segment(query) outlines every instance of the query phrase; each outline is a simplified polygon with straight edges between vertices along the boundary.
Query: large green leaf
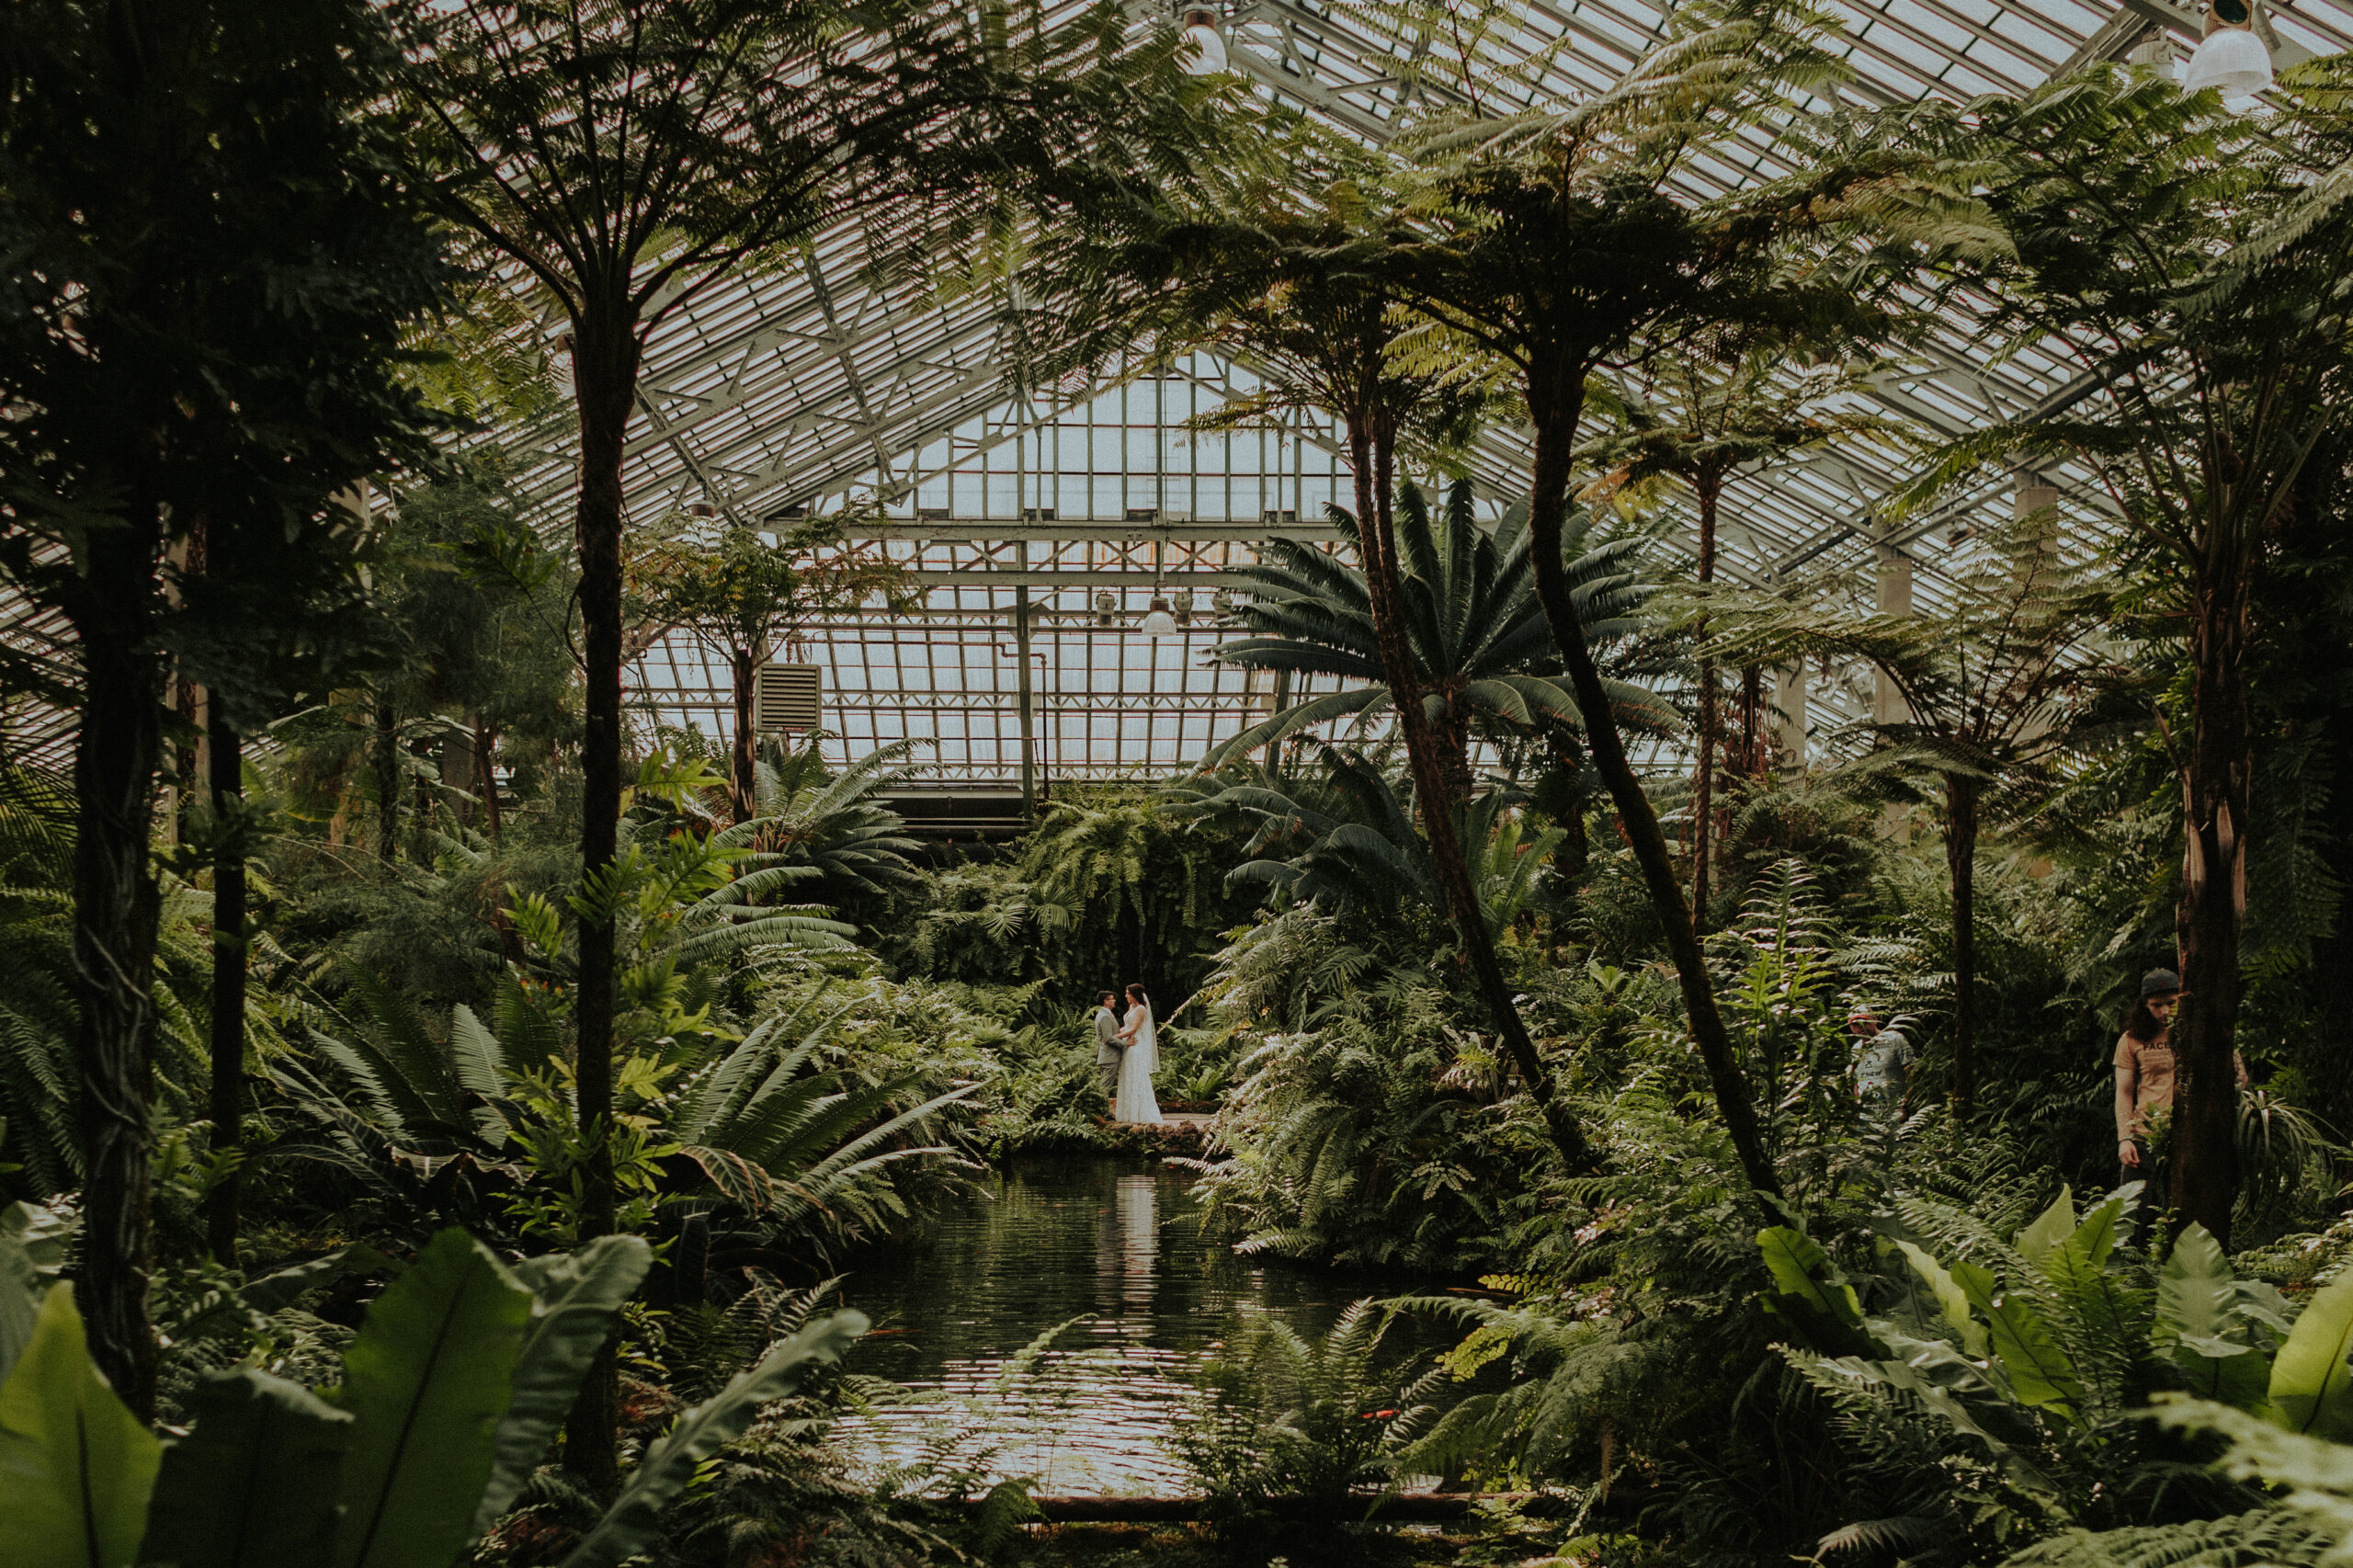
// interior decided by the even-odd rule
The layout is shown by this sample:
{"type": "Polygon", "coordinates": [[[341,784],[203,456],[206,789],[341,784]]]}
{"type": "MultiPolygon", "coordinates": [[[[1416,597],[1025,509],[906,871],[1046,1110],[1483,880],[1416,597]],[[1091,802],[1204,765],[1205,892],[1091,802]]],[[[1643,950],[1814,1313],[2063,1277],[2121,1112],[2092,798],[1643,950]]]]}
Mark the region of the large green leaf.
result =
{"type": "Polygon", "coordinates": [[[20,1243],[10,1237],[0,1234],[0,1381],[5,1381],[32,1338],[40,1306],[41,1280],[33,1262],[20,1243]]]}
{"type": "Polygon", "coordinates": [[[121,1403],[92,1363],[69,1283],[51,1286],[40,1309],[29,1342],[0,1392],[0,1562],[10,1568],[127,1568],[138,1549],[162,1446],[121,1403]]]}
{"type": "Polygon", "coordinates": [[[2236,1280],[2220,1244],[2203,1226],[2193,1222],[2182,1231],[2158,1277],[2155,1307],[2159,1344],[2170,1346],[2170,1355],[2191,1393],[2256,1414],[2267,1405],[2271,1366],[2255,1325],[2285,1335],[2285,1317],[2276,1291],[2263,1282],[2236,1280]],[[2233,1328],[2243,1330],[2244,1338],[2229,1337],[2233,1328]]]}
{"type": "Polygon", "coordinates": [[[53,1210],[20,1201],[0,1208],[0,1239],[11,1240],[20,1245],[38,1274],[50,1278],[59,1275],[64,1265],[74,1222],[53,1210]]]}
{"type": "Polygon", "coordinates": [[[1964,1351],[1972,1358],[1983,1358],[1987,1352],[1986,1328],[1972,1315],[1967,1297],[1950,1273],[1923,1249],[1909,1241],[1896,1244],[1935,1297],[1944,1321],[1960,1336],[1964,1351]]]}
{"type": "Polygon", "coordinates": [[[1955,1262],[1950,1272],[1971,1303],[1988,1322],[1990,1344],[2007,1375],[2012,1391],[2023,1403],[2050,1410],[2066,1419],[2074,1419],[2083,1402],[2083,1384],[2075,1366],[2039,1313],[2016,1293],[1998,1290],[1991,1271],[1964,1262],[1955,1262]]]}
{"type": "Polygon", "coordinates": [[[2190,1393],[2252,1413],[2263,1414],[2267,1403],[2269,1366],[2259,1352],[2243,1344],[2211,1336],[2181,1335],[2174,1344],[2172,1357],[2190,1393]]]}
{"type": "Polygon", "coordinates": [[[465,1542],[479,1501],[495,1466],[497,1428],[510,1403],[513,1376],[529,1324],[533,1297],[478,1243],[455,1227],[439,1233],[371,1306],[344,1364],[345,1381],[330,1397],[358,1418],[343,1471],[337,1568],[446,1568],[465,1542]]]}
{"type": "Polygon", "coordinates": [[[166,1449],[149,1513],[142,1562],[184,1568],[301,1568],[332,1562],[337,1533],[340,1473],[355,1420],[350,1414],[328,1404],[305,1388],[251,1369],[206,1376],[189,1397],[196,1421],[192,1434],[166,1449]]]}
{"type": "Polygon", "coordinates": [[[835,1361],[870,1325],[862,1312],[847,1310],[815,1323],[774,1347],[756,1367],[738,1376],[710,1400],[688,1411],[649,1450],[613,1506],[564,1560],[562,1568],[612,1568],[646,1547],[655,1538],[661,1511],[686,1485],[700,1463],[745,1430],[762,1404],[792,1393],[812,1364],[835,1361]]]}
{"type": "Polygon", "coordinates": [[[1775,1226],[1760,1231],[1757,1244],[1779,1293],[1759,1299],[1766,1311],[1791,1319],[1804,1339],[1815,1349],[1832,1356],[1878,1354],[1866,1327],[1857,1295],[1819,1244],[1792,1226],[1775,1226]]]}
{"type": "Polygon", "coordinates": [[[2074,1213],[2071,1189],[2063,1184],[2059,1196],[2048,1209],[2015,1238],[2016,1250],[2032,1263],[2041,1266],[2050,1253],[2076,1231],[2077,1223],[2074,1213]]]}
{"type": "Polygon", "coordinates": [[[0,1383],[5,1381],[31,1338],[41,1302],[44,1278],[54,1277],[63,1266],[70,1226],[51,1211],[19,1201],[0,1209],[0,1383]]]}
{"type": "Polygon", "coordinates": [[[581,1380],[610,1333],[615,1317],[651,1267],[652,1249],[636,1236],[608,1236],[596,1239],[573,1255],[529,1260],[515,1271],[536,1298],[526,1341],[513,1377],[513,1397],[496,1433],[496,1463],[473,1515],[468,1539],[478,1539],[505,1512],[537,1466],[573,1405],[581,1380]]]}
{"type": "Polygon", "coordinates": [[[2193,1222],[2182,1231],[2158,1277],[2156,1305],[2158,1325],[2174,1335],[2220,1337],[2227,1325],[2237,1294],[2234,1274],[2218,1243],[2203,1226],[2193,1222]]]}
{"type": "Polygon", "coordinates": [[[2348,1391],[2347,1351],[2353,1347],[2353,1271],[2313,1294],[2273,1362],[2268,1392],[2273,1419],[2290,1430],[2342,1441],[2353,1439],[2353,1391],[2348,1391]]]}
{"type": "Polygon", "coordinates": [[[2122,1395],[2130,1369],[2146,1357],[2154,1310],[2151,1291],[2133,1286],[2122,1273],[2107,1267],[2125,1204],[2123,1199],[2111,1199],[2090,1209],[2068,1237],[2045,1254],[2040,1267],[2048,1284],[2053,1315],[2067,1330],[2067,1343],[2079,1380],[2104,1384],[2111,1394],[2122,1395]]]}

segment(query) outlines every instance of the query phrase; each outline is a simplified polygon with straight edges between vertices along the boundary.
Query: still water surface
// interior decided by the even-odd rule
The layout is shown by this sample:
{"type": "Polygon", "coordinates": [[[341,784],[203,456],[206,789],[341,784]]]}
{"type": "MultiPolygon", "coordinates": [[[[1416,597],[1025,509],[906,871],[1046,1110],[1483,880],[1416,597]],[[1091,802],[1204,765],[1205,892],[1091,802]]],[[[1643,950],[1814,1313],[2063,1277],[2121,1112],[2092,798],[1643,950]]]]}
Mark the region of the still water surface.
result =
{"type": "Polygon", "coordinates": [[[860,1347],[853,1366],[909,1386],[915,1398],[868,1419],[877,1465],[940,1458],[1002,1476],[1030,1476],[1040,1494],[1166,1494],[1193,1490],[1165,1440],[1190,1390],[1187,1375],[1248,1311],[1272,1312],[1307,1335],[1321,1334],[1357,1296],[1398,1293],[1400,1285],[1237,1256],[1202,1234],[1189,1174],[1136,1161],[1086,1157],[1025,1160],[983,1183],[988,1196],[940,1217],[928,1244],[861,1260],[843,1285],[845,1301],[871,1315],[881,1334],[860,1347]],[[1071,1324],[1029,1371],[1016,1372],[1014,1358],[1043,1333],[1071,1324]]]}

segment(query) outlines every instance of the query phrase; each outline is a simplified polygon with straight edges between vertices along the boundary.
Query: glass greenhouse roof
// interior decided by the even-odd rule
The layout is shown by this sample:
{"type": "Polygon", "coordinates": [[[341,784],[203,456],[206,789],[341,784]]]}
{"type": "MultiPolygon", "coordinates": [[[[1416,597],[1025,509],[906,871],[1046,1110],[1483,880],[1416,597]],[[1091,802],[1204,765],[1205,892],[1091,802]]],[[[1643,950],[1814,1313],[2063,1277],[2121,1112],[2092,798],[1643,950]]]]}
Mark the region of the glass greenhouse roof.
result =
{"type": "MultiPolygon", "coordinates": [[[[1023,597],[1031,608],[1033,712],[1045,779],[1168,772],[1234,732],[1275,696],[1203,657],[1219,637],[1211,597],[1272,526],[1325,538],[1322,508],[1347,487],[1333,430],[1313,418],[1247,435],[1192,436],[1181,422],[1252,384],[1247,366],[1199,356],[1161,377],[1080,376],[1026,391],[1014,382],[1009,310],[974,294],[949,301],[889,267],[881,236],[845,222],[785,267],[743,269],[668,318],[650,344],[624,472],[630,519],[642,526],[687,509],[756,525],[855,499],[881,509],[884,547],[924,575],[926,599],[915,614],[848,613],[814,628],[783,656],[822,666],[829,747],[837,760],[900,738],[930,743],[919,760],[939,781],[1009,788],[1017,771],[1019,684],[1011,612],[1023,597]],[[1154,639],[1136,625],[1156,583],[1196,605],[1178,635],[1154,639]]],[[[1468,101],[1490,113],[1602,90],[1657,39],[1663,12],[1638,0],[1523,3],[1472,46],[1479,69],[1438,68],[1429,32],[1451,15],[1438,0],[1241,0],[1225,7],[1231,64],[1255,85],[1368,138],[1381,138],[1419,103],[1468,101]]],[[[2199,12],[2171,0],[2051,0],[2031,7],[1986,0],[1823,0],[1854,77],[1839,93],[1867,107],[2029,88],[2091,59],[2179,60],[2200,31],[2199,12]]],[[[1751,583],[1897,552],[1911,559],[1921,602],[1934,603],[1979,511],[2009,507],[2012,481],[1997,479],[1892,525],[1877,507],[1910,473],[1887,449],[1849,442],[1736,479],[1723,499],[1722,570],[1751,583]]],[[[1938,436],[1957,434],[2066,395],[2072,372],[2058,357],[2015,346],[1993,364],[1962,315],[1949,318],[1925,357],[1872,384],[1870,401],[1938,436]]],[[[683,633],[651,647],[629,677],[639,722],[725,728],[726,668],[683,633]]],[[[568,527],[575,464],[568,422],[551,419],[516,443],[526,496],[551,534],[568,527]]],[[[2268,10],[2279,65],[2353,44],[2353,0],[2294,0],[2268,10]]],[[[1761,132],[1734,155],[1692,170],[1696,197],[1790,172],[1784,150],[1761,132]]],[[[1516,493],[1528,453],[1515,431],[1490,430],[1472,464],[1491,502],[1516,493]]],[[[2045,471],[2075,538],[2100,537],[2105,503],[2084,474],[2045,471]]],[[[1848,682],[1815,682],[1816,723],[1851,717],[1866,698],[1848,682]]],[[[0,636],[38,642],[49,629],[0,614],[0,636]]],[[[1158,0],[1130,0],[1140,26],[1175,19],[1158,0]]]]}
{"type": "MultiPolygon", "coordinates": [[[[1040,773],[1047,779],[1170,771],[1265,710],[1275,695],[1204,659],[1220,634],[1208,607],[1223,568],[1245,560],[1272,517],[1314,538],[1324,505],[1347,490],[1332,430],[1312,420],[1249,437],[1193,437],[1173,426],[1250,383],[1247,367],[1197,358],[1163,379],[1074,381],[1019,396],[1009,380],[1006,312],[974,299],[949,305],[874,274],[864,233],[844,226],[789,271],[746,275],[680,315],[653,345],[629,461],[631,507],[639,518],[699,504],[748,522],[852,496],[883,506],[889,550],[926,574],[920,614],[837,617],[783,655],[823,666],[830,746],[843,757],[899,738],[929,742],[922,759],[941,781],[1010,787],[1018,767],[1018,671],[1010,630],[1017,595],[1031,606],[1033,705],[1040,773]],[[1155,583],[1194,593],[1197,610],[1177,636],[1151,639],[1136,626],[1155,583]],[[1094,610],[1102,593],[1118,606],[1109,627],[1094,610]]],[[[1636,0],[1516,6],[1516,25],[1476,44],[1489,68],[1466,84],[1427,65],[1415,28],[1445,14],[1439,6],[1245,0],[1227,9],[1230,59],[1262,91],[1298,102],[1363,135],[1381,138],[1418,99],[1478,97],[1492,109],[1587,95],[1607,86],[1656,39],[1663,13],[1636,0]]],[[[1848,0],[1825,6],[1856,77],[1839,91],[1866,106],[2022,89],[2096,58],[2179,59],[2200,32],[2197,11],[2162,0],[2022,6],[1977,0],[1848,0]]],[[[1911,476],[1888,451],[1854,442],[1737,480],[1723,504],[1723,570],[1755,583],[1895,551],[1912,559],[1920,601],[1932,604],[1978,509],[2010,506],[2011,483],[1992,481],[1891,528],[1875,519],[1879,500],[1911,476]]],[[[1965,318],[1949,321],[1921,363],[1873,384],[1873,402],[1935,434],[1952,435],[2064,394],[2071,373],[2058,358],[2028,347],[1990,365],[1965,318]]],[[[723,728],[725,667],[683,634],[653,649],[634,673],[634,699],[648,721],[723,728]]],[[[2271,12],[2281,65],[2353,43],[2353,6],[2306,0],[2271,12]]],[[[1738,158],[1694,171],[1718,191],[1789,172],[1780,150],[1760,138],[1738,158]]],[[[1527,454],[1513,431],[1484,437],[1475,467],[1493,499],[1513,494],[1527,454]]],[[[2104,505],[2082,473],[2043,472],[2077,537],[2098,536],[2104,505]]],[[[570,453],[556,440],[529,481],[553,523],[569,504],[570,453]]],[[[1851,683],[1815,683],[1816,722],[1852,716],[1868,698],[1851,683]]]]}

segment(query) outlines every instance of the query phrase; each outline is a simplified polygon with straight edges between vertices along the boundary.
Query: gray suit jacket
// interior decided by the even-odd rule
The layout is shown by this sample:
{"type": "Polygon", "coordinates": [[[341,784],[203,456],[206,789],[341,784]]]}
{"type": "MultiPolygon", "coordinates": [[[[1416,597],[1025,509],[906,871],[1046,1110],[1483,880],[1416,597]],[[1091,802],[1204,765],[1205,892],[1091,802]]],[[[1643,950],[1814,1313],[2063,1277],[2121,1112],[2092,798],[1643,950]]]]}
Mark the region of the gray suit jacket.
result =
{"type": "Polygon", "coordinates": [[[1093,1022],[1098,1043],[1095,1060],[1097,1064],[1108,1064],[1120,1062],[1126,1047],[1116,1038],[1120,1026],[1119,1018],[1111,1010],[1098,1006],[1094,1014],[1093,1022]]]}

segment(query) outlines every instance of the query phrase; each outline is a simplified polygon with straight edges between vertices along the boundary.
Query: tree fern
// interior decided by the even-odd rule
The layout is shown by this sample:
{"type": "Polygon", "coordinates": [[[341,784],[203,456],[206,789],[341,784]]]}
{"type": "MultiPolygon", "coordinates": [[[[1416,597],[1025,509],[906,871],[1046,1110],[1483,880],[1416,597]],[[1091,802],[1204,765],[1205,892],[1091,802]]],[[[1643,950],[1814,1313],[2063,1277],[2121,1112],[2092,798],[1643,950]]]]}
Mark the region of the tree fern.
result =
{"type": "MultiPolygon", "coordinates": [[[[1400,489],[1395,532],[1405,573],[1406,631],[1417,669],[1432,692],[1453,768],[1468,781],[1472,733],[1500,739],[1581,726],[1533,588],[1525,505],[1507,508],[1492,533],[1477,518],[1472,486],[1464,481],[1450,487],[1440,508],[1410,482],[1400,489]]],[[[1235,613],[1249,634],[1220,643],[1215,656],[1244,667],[1331,676],[1341,689],[1294,703],[1214,748],[1201,761],[1206,771],[1289,736],[1351,718],[1360,726],[1388,708],[1365,579],[1358,569],[1314,546],[1279,538],[1266,541],[1258,562],[1240,569],[1252,596],[1235,613]]],[[[1649,591],[1639,581],[1640,538],[1600,540],[1589,518],[1580,517],[1567,536],[1568,576],[1590,640],[1606,649],[1635,631],[1649,591]]],[[[1646,729],[1665,725],[1668,717],[1649,691],[1613,678],[1611,699],[1646,729]]]]}

